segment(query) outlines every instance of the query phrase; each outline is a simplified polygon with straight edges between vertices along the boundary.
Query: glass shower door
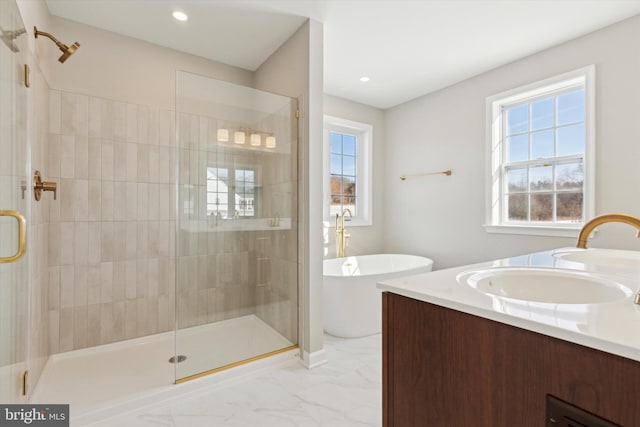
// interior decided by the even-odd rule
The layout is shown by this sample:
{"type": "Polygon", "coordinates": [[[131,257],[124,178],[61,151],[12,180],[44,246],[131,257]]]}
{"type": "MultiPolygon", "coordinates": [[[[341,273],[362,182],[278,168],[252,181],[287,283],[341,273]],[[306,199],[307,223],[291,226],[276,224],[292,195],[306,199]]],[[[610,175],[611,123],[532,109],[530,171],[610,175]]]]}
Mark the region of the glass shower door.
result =
{"type": "Polygon", "coordinates": [[[177,157],[176,278],[176,378],[179,382],[294,348],[298,342],[298,263],[297,162],[297,100],[184,72],[177,72],[177,157]]]}
{"type": "Polygon", "coordinates": [[[0,403],[18,403],[25,402],[23,382],[26,374],[28,270],[27,258],[24,256],[26,248],[26,235],[27,195],[31,194],[26,188],[28,167],[26,153],[26,91],[24,83],[24,66],[27,56],[27,36],[21,19],[15,1],[0,1],[0,27],[2,42],[0,46],[0,403]]]}

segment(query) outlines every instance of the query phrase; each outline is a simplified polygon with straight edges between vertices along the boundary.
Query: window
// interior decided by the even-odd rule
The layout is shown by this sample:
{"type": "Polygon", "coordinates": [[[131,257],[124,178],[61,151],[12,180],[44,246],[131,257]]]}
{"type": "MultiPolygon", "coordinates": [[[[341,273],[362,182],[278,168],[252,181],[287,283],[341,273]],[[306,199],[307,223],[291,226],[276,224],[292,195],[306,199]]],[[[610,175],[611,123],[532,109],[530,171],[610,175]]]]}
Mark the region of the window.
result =
{"type": "Polygon", "coordinates": [[[334,117],[325,116],[324,125],[324,150],[325,154],[324,165],[324,214],[325,220],[331,220],[342,213],[344,209],[349,209],[354,216],[350,225],[372,225],[371,204],[371,149],[372,127],[366,124],[346,120],[334,117]]]}
{"type": "Polygon", "coordinates": [[[240,169],[207,167],[207,214],[217,216],[222,218],[245,217],[254,217],[256,205],[255,189],[256,181],[256,171],[252,169],[240,169]]]}
{"type": "Polygon", "coordinates": [[[355,215],[359,214],[356,208],[356,188],[357,166],[356,162],[357,156],[356,135],[334,131],[330,131],[330,175],[329,180],[330,186],[329,213],[332,218],[336,214],[340,214],[346,207],[355,215]]]}
{"type": "Polygon", "coordinates": [[[488,196],[487,223],[489,232],[573,236],[593,212],[593,140],[594,130],[593,85],[594,67],[591,66],[550,79],[487,98],[487,114],[490,121],[487,138],[489,145],[490,167],[487,189],[488,196]]]}

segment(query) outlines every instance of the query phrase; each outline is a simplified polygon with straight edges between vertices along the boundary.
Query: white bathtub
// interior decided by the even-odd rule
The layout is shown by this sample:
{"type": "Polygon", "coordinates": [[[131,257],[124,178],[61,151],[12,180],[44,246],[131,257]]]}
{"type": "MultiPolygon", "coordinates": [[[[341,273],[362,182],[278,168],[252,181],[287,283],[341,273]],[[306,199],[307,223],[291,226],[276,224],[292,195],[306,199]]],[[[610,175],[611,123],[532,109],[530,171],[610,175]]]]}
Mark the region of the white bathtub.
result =
{"type": "Polygon", "coordinates": [[[323,267],[323,304],[324,330],[331,335],[350,338],[370,335],[381,332],[382,322],[381,292],[375,287],[378,282],[398,277],[430,272],[434,261],[428,258],[410,255],[392,254],[377,254],[324,260],[323,267]]]}

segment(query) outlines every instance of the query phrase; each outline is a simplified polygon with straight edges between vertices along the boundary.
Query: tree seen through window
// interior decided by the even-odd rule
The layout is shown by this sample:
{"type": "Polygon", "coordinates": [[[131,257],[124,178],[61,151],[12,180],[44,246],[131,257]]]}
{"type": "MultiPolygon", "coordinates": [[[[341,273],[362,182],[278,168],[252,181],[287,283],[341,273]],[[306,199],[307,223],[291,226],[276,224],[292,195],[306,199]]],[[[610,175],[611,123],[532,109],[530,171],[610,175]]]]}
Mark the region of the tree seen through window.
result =
{"type": "Polygon", "coordinates": [[[357,137],[354,135],[332,131],[330,134],[330,178],[330,215],[334,216],[341,213],[344,209],[349,208],[354,215],[357,215],[356,208],[356,201],[357,193],[356,188],[357,166],[357,137]]]}

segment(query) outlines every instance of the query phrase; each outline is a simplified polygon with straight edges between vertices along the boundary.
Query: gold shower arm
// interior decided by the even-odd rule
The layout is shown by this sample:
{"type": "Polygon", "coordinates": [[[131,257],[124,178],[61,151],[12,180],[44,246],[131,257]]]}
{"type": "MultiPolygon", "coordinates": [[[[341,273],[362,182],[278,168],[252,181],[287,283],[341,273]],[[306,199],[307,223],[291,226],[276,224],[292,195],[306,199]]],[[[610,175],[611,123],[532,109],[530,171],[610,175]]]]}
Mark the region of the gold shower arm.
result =
{"type": "Polygon", "coordinates": [[[408,178],[418,177],[434,175],[438,175],[443,174],[448,176],[452,175],[451,169],[439,172],[435,172],[418,174],[408,175],[404,175],[400,176],[400,180],[404,181],[408,178]]]}
{"type": "Polygon", "coordinates": [[[44,36],[52,40],[58,47],[62,49],[62,47],[67,48],[67,46],[62,43],[55,37],[51,34],[50,33],[38,30],[36,26],[34,26],[35,39],[36,37],[37,39],[39,35],[44,36]]]}
{"type": "Polygon", "coordinates": [[[44,36],[52,40],[63,53],[59,59],[58,58],[59,62],[64,63],[80,46],[79,42],[74,42],[70,47],[61,42],[55,37],[49,33],[42,31],[38,30],[36,26],[34,26],[34,30],[35,38],[38,38],[39,35],[44,36]]]}

